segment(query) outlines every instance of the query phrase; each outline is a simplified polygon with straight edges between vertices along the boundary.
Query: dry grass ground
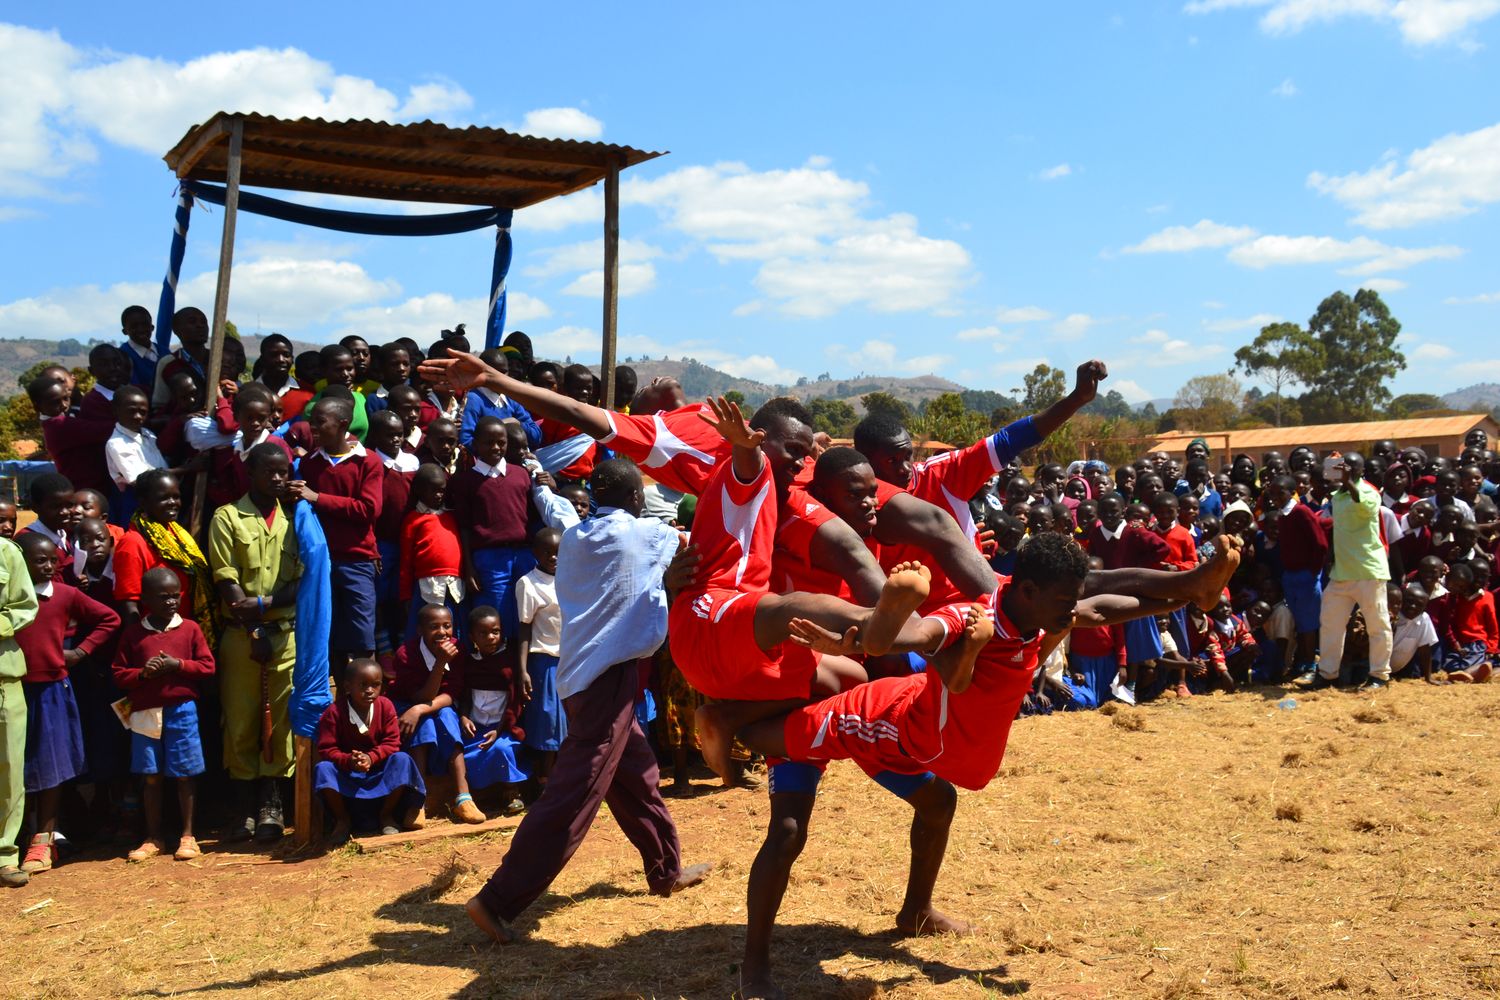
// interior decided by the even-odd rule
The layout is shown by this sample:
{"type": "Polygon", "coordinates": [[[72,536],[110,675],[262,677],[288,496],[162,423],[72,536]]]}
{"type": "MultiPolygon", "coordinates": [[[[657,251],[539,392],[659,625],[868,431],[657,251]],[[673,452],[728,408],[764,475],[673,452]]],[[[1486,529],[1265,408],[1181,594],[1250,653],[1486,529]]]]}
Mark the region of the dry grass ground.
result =
{"type": "MultiPolygon", "coordinates": [[[[904,884],[908,811],[846,764],[832,768],[782,915],[777,957],[791,996],[834,997],[1469,997],[1500,996],[1500,921],[1495,743],[1500,730],[1500,686],[1438,689],[1408,682],[1381,694],[1299,694],[1294,712],[1277,708],[1280,691],[1207,697],[1134,709],[1126,726],[1099,712],[1021,721],[1016,725],[1004,773],[983,793],[962,795],[938,904],[977,923],[974,938],[900,941],[887,933],[904,884]]],[[[0,896],[10,969],[4,980],[7,997],[627,997],[727,997],[742,940],[745,877],[765,822],[765,794],[736,791],[673,801],[688,860],[719,863],[709,883],[668,901],[645,895],[631,848],[605,816],[570,867],[521,924],[528,940],[507,950],[483,946],[460,906],[505,851],[505,836],[453,841],[367,857],[347,852],[295,863],[209,853],[195,866],[165,862],[134,868],[114,859],[77,862],[0,896]]]]}

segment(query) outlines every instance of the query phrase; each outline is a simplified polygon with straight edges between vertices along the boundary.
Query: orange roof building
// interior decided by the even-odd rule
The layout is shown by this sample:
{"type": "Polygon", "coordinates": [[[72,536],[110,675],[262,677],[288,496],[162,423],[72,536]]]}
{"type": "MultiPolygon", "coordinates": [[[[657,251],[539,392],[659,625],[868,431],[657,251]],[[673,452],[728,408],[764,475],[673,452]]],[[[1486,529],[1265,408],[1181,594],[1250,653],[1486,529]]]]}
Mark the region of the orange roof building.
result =
{"type": "Polygon", "coordinates": [[[1464,437],[1471,429],[1480,428],[1488,433],[1492,448],[1500,437],[1500,425],[1488,415],[1475,413],[1452,416],[1208,432],[1177,431],[1157,436],[1146,449],[1181,456],[1193,438],[1203,437],[1217,456],[1246,453],[1259,462],[1267,451],[1278,451],[1284,456],[1293,448],[1303,445],[1314,450],[1320,458],[1334,451],[1366,451],[1374,441],[1393,440],[1400,446],[1416,445],[1431,455],[1455,457],[1462,451],[1464,437]]]}

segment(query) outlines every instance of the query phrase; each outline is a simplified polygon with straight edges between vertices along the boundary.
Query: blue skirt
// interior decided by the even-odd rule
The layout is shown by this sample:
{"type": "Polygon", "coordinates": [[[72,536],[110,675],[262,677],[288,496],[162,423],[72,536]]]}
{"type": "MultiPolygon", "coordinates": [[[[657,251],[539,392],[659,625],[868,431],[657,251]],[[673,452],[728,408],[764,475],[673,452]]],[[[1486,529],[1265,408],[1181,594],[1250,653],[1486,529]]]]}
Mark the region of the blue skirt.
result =
{"type": "Polygon", "coordinates": [[[25,745],[24,788],[29,793],[52,789],[83,774],[87,766],[78,707],[69,679],[22,683],[28,714],[25,745]]]}
{"type": "Polygon", "coordinates": [[[525,733],[524,745],[534,750],[557,751],[567,734],[566,715],[556,685],[557,657],[544,654],[530,653],[528,657],[528,673],[532,682],[531,700],[524,706],[521,725],[525,733]]]}
{"type": "Polygon", "coordinates": [[[1159,658],[1163,653],[1159,630],[1153,617],[1147,617],[1130,620],[1124,623],[1127,664],[1138,664],[1159,658]]]}
{"type": "Polygon", "coordinates": [[[478,748],[485,733],[481,732],[465,743],[464,757],[469,785],[475,791],[498,784],[519,784],[528,780],[529,776],[516,760],[516,748],[521,745],[509,736],[499,736],[491,746],[482,750],[478,748]]]}
{"type": "Polygon", "coordinates": [[[500,546],[474,549],[470,557],[480,586],[480,592],[469,595],[471,607],[488,606],[496,608],[500,614],[503,632],[507,639],[513,639],[519,632],[519,620],[514,593],[515,582],[536,567],[536,560],[528,546],[500,546]]]}
{"type": "Polygon", "coordinates": [[[404,791],[409,796],[425,797],[425,784],[413,759],[405,752],[398,751],[367,773],[341,769],[329,761],[319,761],[315,771],[315,789],[330,790],[350,799],[361,800],[382,800],[393,792],[404,791]]]}
{"type": "MultiPolygon", "coordinates": [[[[448,762],[455,750],[464,744],[458,713],[451,707],[445,707],[425,716],[411,735],[402,738],[402,749],[408,751],[419,746],[430,746],[434,748],[428,753],[427,774],[435,776],[445,774],[448,768],[448,762]]],[[[411,703],[393,701],[399,719],[410,707],[411,703]]]]}
{"type": "Polygon", "coordinates": [[[376,540],[382,567],[376,579],[376,610],[377,626],[375,636],[375,649],[377,656],[393,652],[402,642],[408,632],[400,616],[400,547],[398,543],[376,540]]]}
{"type": "Polygon", "coordinates": [[[1083,687],[1087,688],[1093,700],[1094,708],[1112,699],[1111,687],[1118,674],[1118,660],[1114,655],[1097,657],[1069,654],[1070,668],[1085,677],[1083,687]]]}

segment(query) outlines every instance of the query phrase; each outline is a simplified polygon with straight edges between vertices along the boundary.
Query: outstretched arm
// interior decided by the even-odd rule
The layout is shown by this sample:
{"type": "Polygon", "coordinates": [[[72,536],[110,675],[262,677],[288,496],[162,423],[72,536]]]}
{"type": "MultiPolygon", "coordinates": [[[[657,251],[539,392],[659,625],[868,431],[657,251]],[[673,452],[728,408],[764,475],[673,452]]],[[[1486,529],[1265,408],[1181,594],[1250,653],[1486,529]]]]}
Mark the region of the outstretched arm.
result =
{"type": "Polygon", "coordinates": [[[481,386],[503,394],[525,407],[529,414],[544,417],[567,424],[596,439],[607,437],[613,432],[606,410],[580,402],[562,394],[518,381],[484,363],[475,355],[450,349],[448,357],[424,361],[418,371],[427,382],[456,391],[464,391],[481,386]]]}
{"type": "Polygon", "coordinates": [[[741,483],[752,483],[760,473],[765,459],[759,448],[766,436],[764,431],[751,429],[743,416],[738,404],[721,397],[709,397],[707,403],[714,415],[699,413],[700,418],[718,431],[721,436],[733,446],[732,460],[734,473],[741,483]]]}
{"type": "Polygon", "coordinates": [[[1100,360],[1089,360],[1077,368],[1075,386],[1072,392],[1040,413],[1032,416],[1033,427],[1040,438],[1046,438],[1058,429],[1084,406],[1096,398],[1099,383],[1108,376],[1106,365],[1100,360]]]}

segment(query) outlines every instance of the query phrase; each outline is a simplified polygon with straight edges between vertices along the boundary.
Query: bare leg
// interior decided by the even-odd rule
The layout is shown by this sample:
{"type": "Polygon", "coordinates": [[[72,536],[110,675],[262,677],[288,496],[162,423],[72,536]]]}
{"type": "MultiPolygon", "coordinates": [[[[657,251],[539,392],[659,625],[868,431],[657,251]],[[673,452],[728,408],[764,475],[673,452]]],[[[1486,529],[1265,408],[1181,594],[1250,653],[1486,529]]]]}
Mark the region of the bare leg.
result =
{"type": "MultiPolygon", "coordinates": [[[[342,794],[334,789],[326,788],[320,790],[325,809],[333,816],[335,823],[330,835],[330,843],[338,847],[347,841],[351,832],[351,820],[347,805],[342,794]]],[[[392,793],[382,804],[381,825],[395,825],[387,822],[386,810],[394,808],[393,801],[400,793],[392,793]]]]}
{"type": "Polygon", "coordinates": [[[740,970],[740,982],[736,996],[746,1000],[769,1000],[786,996],[772,980],[770,952],[775,919],[786,890],[791,870],[806,843],[807,827],[815,801],[814,794],[782,792],[771,795],[771,813],[766,836],[750,870],[747,892],[747,924],[745,954],[740,970]]]}
{"type": "Polygon", "coordinates": [[[50,844],[55,832],[61,796],[61,785],[39,791],[35,794],[36,833],[46,835],[50,844]]]}
{"type": "Polygon", "coordinates": [[[907,799],[914,809],[910,838],[911,855],[907,888],[902,907],[896,918],[897,932],[907,937],[948,933],[969,934],[971,929],[968,923],[945,915],[932,907],[932,893],[943,862],[957,800],[955,788],[940,777],[924,784],[907,799]]]}
{"type": "Polygon", "coordinates": [[[841,635],[858,629],[863,652],[873,655],[884,655],[896,641],[903,627],[928,595],[930,587],[930,572],[919,563],[906,563],[893,568],[874,609],[862,607],[829,595],[797,592],[762,597],[756,606],[754,626],[756,643],[764,650],[771,651],[791,637],[790,623],[795,618],[805,619],[841,635]]]}
{"type": "Polygon", "coordinates": [[[1219,596],[1240,563],[1239,541],[1221,534],[1214,541],[1216,552],[1214,558],[1189,571],[1179,572],[1134,568],[1090,571],[1085,582],[1084,597],[1109,594],[1121,596],[1162,599],[1181,603],[1192,602],[1208,610],[1218,603],[1219,596]]]}
{"type": "Polygon", "coordinates": [[[790,711],[807,703],[807,699],[790,699],[774,702],[718,702],[706,703],[698,708],[695,715],[695,722],[705,763],[722,779],[728,782],[733,774],[731,747],[736,734],[774,717],[778,733],[781,719],[790,711]]]}
{"type": "Polygon", "coordinates": [[[146,831],[146,840],[159,843],[161,839],[162,807],[162,776],[158,774],[145,775],[143,794],[143,809],[146,831]]]}
{"type": "Polygon", "coordinates": [[[185,839],[194,837],[194,825],[196,778],[192,777],[176,778],[177,791],[182,822],[182,835],[185,839]]]}

